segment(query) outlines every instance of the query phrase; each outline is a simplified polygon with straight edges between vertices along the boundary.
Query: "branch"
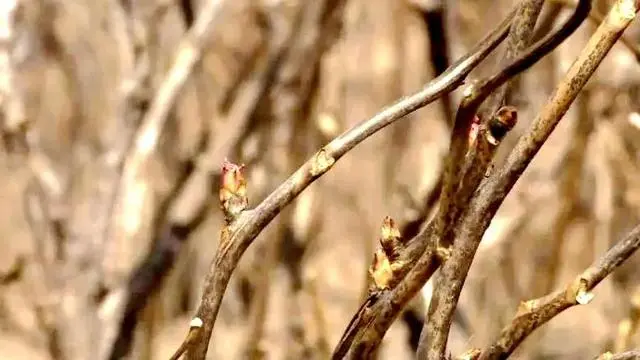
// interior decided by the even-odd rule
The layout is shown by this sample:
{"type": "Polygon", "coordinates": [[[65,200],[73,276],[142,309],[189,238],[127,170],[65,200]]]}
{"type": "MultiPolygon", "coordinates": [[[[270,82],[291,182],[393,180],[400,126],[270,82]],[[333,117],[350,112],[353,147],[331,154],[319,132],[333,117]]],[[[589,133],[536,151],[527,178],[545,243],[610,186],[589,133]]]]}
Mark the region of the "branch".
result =
{"type": "MultiPolygon", "coordinates": [[[[544,0],[526,0],[521,2],[518,8],[508,37],[506,41],[506,48],[502,59],[499,64],[500,68],[506,66],[519,55],[524,52],[531,43],[533,39],[534,28],[541,12],[544,0]]],[[[513,82],[509,81],[505,85],[500,87],[491,93],[485,101],[485,103],[479,115],[480,119],[490,119],[500,107],[504,105],[507,94],[510,90],[513,82]]]]}
{"type": "MultiPolygon", "coordinates": [[[[458,299],[468,271],[482,236],[503,200],[546,140],[585,84],[595,71],[597,67],[624,30],[635,16],[636,7],[632,0],[618,2],[613,8],[606,20],[597,30],[539,115],[528,132],[520,139],[501,170],[483,181],[468,207],[457,229],[457,238],[450,258],[441,269],[442,279],[449,279],[448,286],[441,288],[441,293],[434,297],[429,313],[432,317],[436,316],[440,319],[432,321],[439,326],[430,325],[427,329],[430,340],[435,342],[429,351],[429,358],[435,358],[443,354],[452,314],[458,299]],[[443,304],[438,304],[438,298],[443,300],[443,304]],[[432,336],[440,336],[435,340],[432,336]],[[447,309],[444,314],[442,308],[447,309]]],[[[590,5],[589,1],[581,1],[577,12],[583,20],[587,16],[590,5]]]]}
{"type": "MultiPolygon", "coordinates": [[[[221,234],[218,249],[205,280],[202,300],[193,322],[202,326],[191,328],[181,350],[185,350],[188,359],[205,359],[209,341],[222,299],[232,273],[243,253],[267,224],[310,183],[329,169],[336,160],[327,148],[320,151],[300,169],[253,210],[248,210],[235,214],[227,215],[228,223],[221,234]]],[[[345,0],[326,0],[305,4],[296,17],[295,24],[290,31],[296,44],[307,56],[305,66],[315,69],[324,51],[337,34],[334,30],[340,28],[345,0]],[[301,34],[316,31],[318,35],[312,40],[317,47],[305,48],[311,44],[301,34]],[[313,28],[303,31],[295,31],[305,25],[313,28]]],[[[355,143],[347,143],[354,147],[355,143]]]]}
{"type": "MultiPolygon", "coordinates": [[[[493,359],[503,359],[509,356],[525,338],[542,325],[565,310],[576,305],[584,305],[590,302],[595,295],[591,292],[596,286],[629,258],[640,246],[640,225],[638,225],[622,240],[610,249],[607,253],[588,268],[573,281],[567,285],[565,289],[546,296],[521,303],[517,314],[510,324],[502,332],[498,341],[483,351],[480,359],[486,360],[493,359]]],[[[626,1],[618,1],[617,5],[626,1]]]]}
{"type": "Polygon", "coordinates": [[[634,360],[640,358],[640,351],[638,350],[632,350],[630,351],[629,351],[613,354],[609,352],[603,354],[599,356],[596,360],[634,360]]]}

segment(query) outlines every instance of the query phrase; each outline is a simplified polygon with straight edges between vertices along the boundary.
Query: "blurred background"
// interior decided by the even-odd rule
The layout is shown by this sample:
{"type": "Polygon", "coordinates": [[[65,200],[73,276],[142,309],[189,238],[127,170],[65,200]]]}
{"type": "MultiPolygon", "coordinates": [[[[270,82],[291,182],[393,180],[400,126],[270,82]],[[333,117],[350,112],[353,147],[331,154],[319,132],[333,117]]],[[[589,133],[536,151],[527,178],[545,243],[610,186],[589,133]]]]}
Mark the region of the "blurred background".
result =
{"type": "MultiPolygon", "coordinates": [[[[222,160],[244,163],[251,206],[258,203],[327,141],[403,96],[415,92],[460,57],[500,22],[518,1],[282,0],[1,0],[0,5],[0,111],[2,143],[0,161],[0,359],[167,359],[182,341],[201,295],[202,281],[215,252],[223,217],[216,197],[222,160]]],[[[211,342],[210,359],[327,359],[367,291],[367,274],[385,215],[395,218],[407,236],[415,233],[437,205],[442,159],[448,149],[449,126],[460,96],[460,89],[376,134],[350,152],[292,203],[259,236],[242,259],[227,290],[211,342]]],[[[626,31],[626,43],[616,45],[505,202],[484,237],[464,289],[448,347],[453,354],[490,343],[515,313],[518,303],[562,287],[636,224],[640,216],[640,73],[637,23],[626,31]]],[[[640,345],[640,278],[637,255],[596,289],[593,303],[566,311],[529,337],[513,359],[589,359],[607,350],[622,351],[640,345]]],[[[519,123],[500,146],[499,162],[535,117],[596,26],[597,14],[605,14],[613,1],[594,1],[594,18],[588,21],[565,43],[516,80],[507,102],[519,109],[519,123]]],[[[379,358],[411,360],[429,297],[429,285],[387,333],[379,358]]],[[[562,22],[571,11],[571,1],[546,0],[538,25],[537,38],[562,22]]],[[[501,47],[470,76],[470,81],[494,69],[501,47]]]]}

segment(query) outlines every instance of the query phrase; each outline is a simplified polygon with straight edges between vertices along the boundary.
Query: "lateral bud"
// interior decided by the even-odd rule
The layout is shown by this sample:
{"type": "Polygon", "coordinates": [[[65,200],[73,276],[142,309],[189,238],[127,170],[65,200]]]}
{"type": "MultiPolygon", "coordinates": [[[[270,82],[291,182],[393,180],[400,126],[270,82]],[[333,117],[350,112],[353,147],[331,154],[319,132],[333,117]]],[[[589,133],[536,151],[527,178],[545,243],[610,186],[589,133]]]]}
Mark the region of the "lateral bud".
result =
{"type": "Polygon", "coordinates": [[[387,216],[384,220],[381,229],[380,246],[374,254],[374,258],[369,270],[369,274],[373,281],[371,291],[377,291],[392,288],[397,284],[398,280],[395,275],[398,269],[404,265],[399,259],[402,244],[400,232],[392,218],[387,216]]]}
{"type": "Polygon", "coordinates": [[[513,106],[502,106],[487,124],[487,140],[493,145],[497,145],[516,124],[517,122],[517,109],[513,106]]]}
{"type": "Polygon", "coordinates": [[[398,259],[400,250],[401,242],[401,235],[399,230],[396,225],[394,220],[390,217],[386,216],[383,221],[383,224],[381,228],[381,233],[380,244],[383,250],[390,261],[394,261],[398,259]]]}
{"type": "Polygon", "coordinates": [[[245,164],[239,165],[232,163],[225,159],[222,166],[221,184],[219,192],[221,207],[225,215],[225,220],[229,223],[236,219],[242,211],[244,211],[248,206],[248,202],[246,181],[242,172],[245,164]]]}

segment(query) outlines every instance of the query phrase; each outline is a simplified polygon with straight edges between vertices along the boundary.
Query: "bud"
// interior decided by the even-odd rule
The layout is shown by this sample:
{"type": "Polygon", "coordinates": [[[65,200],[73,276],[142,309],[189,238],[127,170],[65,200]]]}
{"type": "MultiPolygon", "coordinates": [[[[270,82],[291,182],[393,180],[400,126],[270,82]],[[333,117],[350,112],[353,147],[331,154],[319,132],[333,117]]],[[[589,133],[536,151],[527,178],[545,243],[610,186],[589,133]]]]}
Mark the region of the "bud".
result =
{"type": "Polygon", "coordinates": [[[402,262],[399,260],[401,247],[401,236],[400,232],[392,218],[388,216],[384,220],[381,229],[380,246],[376,251],[371,265],[369,269],[369,274],[373,281],[373,290],[382,290],[394,287],[398,280],[396,274],[397,270],[402,266],[402,262]]]}
{"type": "Polygon", "coordinates": [[[369,291],[374,291],[387,289],[391,287],[391,283],[393,279],[393,270],[392,265],[385,253],[382,249],[378,249],[374,254],[374,257],[371,265],[369,269],[369,274],[373,282],[372,287],[369,291]]]}
{"type": "Polygon", "coordinates": [[[515,107],[511,106],[504,106],[498,110],[495,115],[491,120],[488,125],[488,138],[489,142],[493,145],[497,145],[516,124],[517,120],[517,111],[515,107]]]}
{"type": "Polygon", "coordinates": [[[224,211],[226,219],[230,222],[236,218],[241,212],[247,208],[248,204],[246,181],[242,173],[244,165],[237,165],[228,161],[225,159],[222,166],[222,173],[221,184],[219,194],[222,210],[224,211]]]}
{"type": "Polygon", "coordinates": [[[380,243],[383,250],[385,254],[389,259],[391,261],[395,261],[399,256],[399,250],[401,236],[399,230],[395,224],[394,220],[391,217],[387,216],[384,219],[383,224],[381,228],[381,234],[380,243]]]}

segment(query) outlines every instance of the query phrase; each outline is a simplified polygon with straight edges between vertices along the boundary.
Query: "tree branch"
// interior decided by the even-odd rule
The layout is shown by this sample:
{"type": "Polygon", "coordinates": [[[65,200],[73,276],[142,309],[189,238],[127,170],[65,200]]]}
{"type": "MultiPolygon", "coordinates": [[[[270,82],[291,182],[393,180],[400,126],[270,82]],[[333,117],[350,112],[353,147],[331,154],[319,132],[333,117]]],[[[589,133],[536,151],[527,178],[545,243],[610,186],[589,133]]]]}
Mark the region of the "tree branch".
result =
{"type": "Polygon", "coordinates": [[[609,352],[603,354],[599,356],[596,360],[634,360],[640,358],[640,351],[638,350],[632,350],[630,351],[629,351],[613,354],[609,352]]]}
{"type": "Polygon", "coordinates": [[[640,225],[638,225],[622,240],[610,249],[607,253],[588,268],[573,281],[567,285],[565,289],[546,296],[521,303],[519,310],[512,322],[503,330],[499,340],[483,351],[480,359],[486,360],[493,359],[503,359],[509,356],[525,338],[542,325],[565,310],[576,305],[585,305],[593,299],[594,295],[591,291],[596,286],[629,258],[640,246],[640,225]]]}

